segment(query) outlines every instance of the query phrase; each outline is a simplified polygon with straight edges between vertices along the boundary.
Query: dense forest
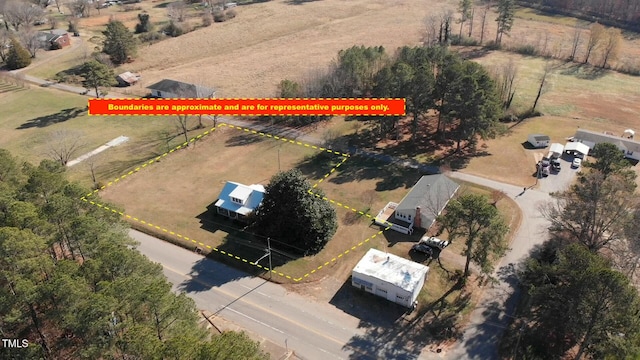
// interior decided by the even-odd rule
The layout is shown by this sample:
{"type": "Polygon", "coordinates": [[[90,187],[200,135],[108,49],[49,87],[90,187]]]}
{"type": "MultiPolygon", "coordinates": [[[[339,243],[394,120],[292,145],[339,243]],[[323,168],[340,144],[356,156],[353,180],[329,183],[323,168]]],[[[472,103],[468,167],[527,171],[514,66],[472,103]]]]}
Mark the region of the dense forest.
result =
{"type": "Polygon", "coordinates": [[[37,166],[18,162],[8,151],[0,149],[0,334],[3,339],[28,340],[27,348],[0,347],[0,359],[209,359],[267,359],[268,355],[262,353],[257,343],[252,341],[243,333],[228,332],[213,337],[198,325],[198,314],[193,301],[184,294],[175,295],[162,273],[162,267],[151,262],[134,249],[135,243],[127,235],[127,228],[116,214],[105,212],[78,199],[89,191],[65,179],[64,166],[46,159],[37,166]]]}
{"type": "Polygon", "coordinates": [[[637,31],[640,31],[640,0],[519,0],[521,5],[539,8],[546,11],[569,15],[581,18],[588,21],[597,21],[610,26],[617,26],[637,31]]]}

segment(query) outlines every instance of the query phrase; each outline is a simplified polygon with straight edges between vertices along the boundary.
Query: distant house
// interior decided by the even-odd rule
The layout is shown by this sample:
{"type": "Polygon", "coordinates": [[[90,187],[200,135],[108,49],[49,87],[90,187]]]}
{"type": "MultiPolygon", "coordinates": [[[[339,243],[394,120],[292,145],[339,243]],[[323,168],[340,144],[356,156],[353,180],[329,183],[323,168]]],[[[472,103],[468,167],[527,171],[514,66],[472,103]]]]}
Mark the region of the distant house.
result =
{"type": "Polygon", "coordinates": [[[423,176],[413,187],[400,203],[389,202],[379,213],[375,220],[376,224],[383,226],[391,226],[391,229],[407,234],[412,234],[414,227],[417,228],[429,229],[437,217],[442,211],[459,188],[459,184],[442,174],[423,176]]]}
{"type": "Polygon", "coordinates": [[[118,81],[119,86],[124,87],[130,86],[135,84],[141,79],[140,75],[136,73],[132,73],[127,71],[116,76],[116,80],[118,81]]]}
{"type": "Polygon", "coordinates": [[[146,87],[151,90],[151,96],[159,98],[210,98],[215,97],[216,90],[201,86],[168,79],[165,79],[146,87]]]}
{"type": "Polygon", "coordinates": [[[249,214],[255,211],[261,203],[264,197],[265,189],[262,185],[251,185],[249,186],[234,182],[227,181],[220,193],[219,197],[214,206],[217,210],[218,214],[225,216],[231,219],[243,220],[249,214]]]}
{"type": "Polygon", "coordinates": [[[47,32],[38,32],[37,35],[38,42],[39,42],[41,47],[45,49],[50,50],[60,49],[71,44],[70,37],[67,31],[60,29],[55,29],[47,32]]]}
{"type": "Polygon", "coordinates": [[[413,306],[423,286],[428,274],[429,267],[392,254],[388,254],[384,252],[374,249],[370,249],[358,263],[352,271],[352,276],[351,281],[353,286],[365,291],[376,295],[406,307],[413,306]]]}
{"type": "Polygon", "coordinates": [[[545,135],[537,134],[529,134],[528,137],[527,141],[535,148],[544,148],[548,146],[551,140],[549,136],[545,135]]]}
{"type": "Polygon", "coordinates": [[[619,136],[607,134],[581,129],[579,129],[573,137],[575,142],[581,143],[591,148],[600,143],[610,143],[615,145],[623,152],[625,157],[631,159],[640,160],[640,142],[633,140],[634,132],[631,130],[626,130],[623,136],[619,136]]]}

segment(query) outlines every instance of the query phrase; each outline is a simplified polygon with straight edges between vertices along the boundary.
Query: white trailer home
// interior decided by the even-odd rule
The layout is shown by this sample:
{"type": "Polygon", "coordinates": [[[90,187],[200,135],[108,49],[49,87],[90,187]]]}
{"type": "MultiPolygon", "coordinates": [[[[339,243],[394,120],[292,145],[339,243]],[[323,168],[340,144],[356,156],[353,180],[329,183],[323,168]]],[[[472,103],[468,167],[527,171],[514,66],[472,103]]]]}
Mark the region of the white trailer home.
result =
{"type": "Polygon", "coordinates": [[[425,282],[429,269],[429,267],[395,255],[386,253],[376,249],[370,249],[358,263],[352,272],[352,285],[362,290],[376,295],[406,307],[412,307],[414,304],[425,282]]]}

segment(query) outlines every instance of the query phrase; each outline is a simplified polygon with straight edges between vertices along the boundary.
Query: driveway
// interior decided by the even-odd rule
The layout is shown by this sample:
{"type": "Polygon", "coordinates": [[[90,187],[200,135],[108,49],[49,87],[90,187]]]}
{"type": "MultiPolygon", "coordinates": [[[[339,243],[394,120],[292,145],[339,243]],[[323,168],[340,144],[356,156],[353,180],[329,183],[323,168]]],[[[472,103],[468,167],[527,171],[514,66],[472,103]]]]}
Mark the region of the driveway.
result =
{"type": "MultiPolygon", "coordinates": [[[[539,189],[530,189],[523,192],[523,188],[459,172],[450,173],[451,177],[503,191],[518,204],[522,212],[522,222],[511,244],[510,249],[501,260],[494,273],[499,282],[484,289],[484,293],[478,305],[471,315],[470,322],[464,332],[462,340],[458,342],[445,354],[445,358],[453,360],[464,359],[484,360],[498,359],[498,345],[504,331],[510,323],[515,310],[519,293],[516,285],[515,272],[515,265],[528,256],[531,249],[548,239],[548,221],[541,216],[539,209],[541,205],[551,200],[548,193],[539,189]]],[[[568,168],[563,170],[571,174],[568,168]]]]}
{"type": "Polygon", "coordinates": [[[548,193],[563,191],[565,190],[575,181],[577,174],[582,168],[571,168],[571,164],[574,158],[572,155],[564,154],[559,160],[561,164],[561,170],[558,172],[550,172],[549,176],[538,179],[538,190],[548,193]]]}

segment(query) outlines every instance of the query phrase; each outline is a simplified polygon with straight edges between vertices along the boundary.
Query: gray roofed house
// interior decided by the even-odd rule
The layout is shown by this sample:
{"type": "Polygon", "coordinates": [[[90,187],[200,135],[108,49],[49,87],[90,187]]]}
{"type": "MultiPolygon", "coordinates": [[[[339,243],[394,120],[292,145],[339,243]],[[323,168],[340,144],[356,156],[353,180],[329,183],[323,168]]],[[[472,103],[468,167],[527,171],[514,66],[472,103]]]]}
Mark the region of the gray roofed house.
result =
{"type": "Polygon", "coordinates": [[[147,88],[151,90],[151,96],[161,98],[210,98],[215,97],[216,90],[214,89],[201,86],[169,79],[164,79],[160,81],[147,87],[147,88]]]}
{"type": "Polygon", "coordinates": [[[437,217],[446,206],[448,202],[458,190],[459,184],[442,174],[422,176],[400,203],[396,203],[390,202],[378,215],[375,220],[377,224],[384,226],[391,224],[391,228],[402,233],[409,234],[413,232],[413,227],[418,228],[429,229],[437,217]]]}
{"type": "Polygon", "coordinates": [[[582,143],[588,146],[592,149],[596,144],[603,143],[609,143],[613,144],[623,152],[625,157],[636,160],[640,160],[640,142],[634,140],[624,136],[618,136],[582,129],[578,129],[574,136],[574,141],[582,143]]]}

